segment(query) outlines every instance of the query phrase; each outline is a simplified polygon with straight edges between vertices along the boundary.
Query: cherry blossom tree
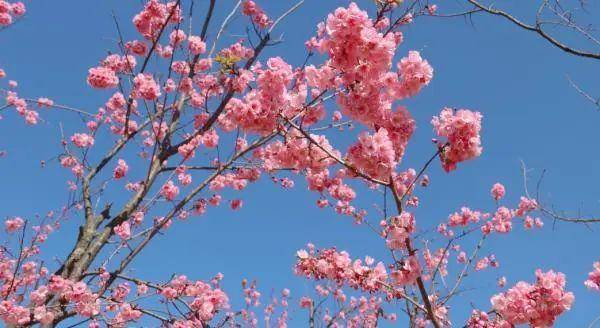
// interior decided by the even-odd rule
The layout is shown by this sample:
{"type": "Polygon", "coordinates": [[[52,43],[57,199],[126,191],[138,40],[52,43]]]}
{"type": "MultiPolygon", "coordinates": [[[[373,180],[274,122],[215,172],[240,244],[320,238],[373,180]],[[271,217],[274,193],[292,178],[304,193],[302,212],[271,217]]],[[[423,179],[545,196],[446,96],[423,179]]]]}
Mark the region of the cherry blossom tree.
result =
{"type": "MultiPolygon", "coordinates": [[[[467,323],[451,323],[449,300],[462,297],[461,284],[474,273],[500,265],[494,254],[480,255],[484,242],[517,229],[534,230],[544,227],[543,217],[589,224],[600,219],[560,216],[526,191],[516,205],[504,201],[506,189],[500,182],[490,187],[490,198],[496,206],[486,209],[464,207],[437,223],[436,231],[420,231],[420,219],[412,213],[430,182],[427,171],[437,164],[449,174],[485,151],[481,134],[486,118],[474,109],[442,107],[430,121],[432,132],[431,155],[418,170],[402,166],[416,123],[403,101],[417,96],[434,78],[434,66],[417,51],[402,48],[405,27],[417,23],[419,16],[464,17],[490,13],[537,34],[562,51],[594,61],[600,58],[599,54],[569,46],[546,32],[542,12],[547,9],[563,20],[561,24],[595,40],[587,30],[578,27],[562,8],[545,1],[533,25],[485,3],[468,0],[470,7],[460,13],[443,13],[426,1],[405,2],[393,0],[348,5],[329,13],[306,44],[306,61],[295,68],[282,57],[264,57],[264,49],[279,45],[276,29],[305,2],[300,0],[283,13],[266,13],[255,1],[239,0],[220,24],[213,21],[216,0],[207,1],[202,20],[185,13],[195,2],[146,0],[131,21],[137,33],[129,38],[119,31],[114,53],[103,56],[85,72],[88,86],[107,96],[99,111],[90,112],[61,103],[69,99],[29,98],[1,69],[3,104],[0,108],[12,120],[21,119],[35,129],[43,109],[66,111],[85,122],[75,131],[63,131],[61,151],[50,165],[70,172],[69,202],[43,217],[25,218],[15,215],[3,221],[7,237],[0,251],[0,319],[7,327],[52,326],[123,327],[127,326],[202,327],[270,326],[287,327],[291,307],[300,308],[305,318],[296,317],[293,325],[315,327],[375,327],[383,321],[408,323],[408,327],[552,327],[558,316],[571,309],[575,298],[563,273],[540,269],[510,287],[503,278],[497,282],[505,291],[489,294],[490,302],[473,311],[467,323]],[[151,281],[128,273],[133,260],[160,235],[169,238],[169,227],[196,216],[208,216],[214,207],[227,206],[233,211],[243,210],[244,199],[224,197],[223,190],[243,190],[265,176],[284,188],[292,188],[296,179],[304,179],[322,209],[369,227],[389,256],[381,259],[310,243],[290,256],[296,260],[293,270],[298,278],[317,282],[314,293],[292,299],[287,288],[260,307],[261,294],[255,282],[242,281],[245,308],[234,308],[229,300],[236,296],[220,287],[223,276],[216,267],[214,277],[189,277],[176,273],[165,281],[151,281]],[[71,250],[55,265],[44,249],[45,239],[62,234],[61,223],[72,216],[82,220],[71,250]],[[394,206],[379,213],[356,205],[358,193],[384,193],[394,206]],[[248,26],[247,37],[223,46],[221,38],[235,16],[243,16],[248,26]],[[448,261],[458,261],[463,269],[450,276],[448,261]],[[354,140],[346,150],[339,147],[340,137],[354,140]],[[123,188],[129,193],[127,199],[114,199],[123,188]],[[466,236],[477,238],[475,245],[461,243],[466,236]],[[104,147],[98,140],[111,140],[110,147],[104,147]],[[264,317],[256,313],[263,307],[264,317]]],[[[0,0],[0,24],[6,29],[27,12],[23,3],[0,0]]],[[[593,292],[600,292],[600,261],[590,265],[589,277],[570,277],[569,284],[584,284],[593,292]]]]}

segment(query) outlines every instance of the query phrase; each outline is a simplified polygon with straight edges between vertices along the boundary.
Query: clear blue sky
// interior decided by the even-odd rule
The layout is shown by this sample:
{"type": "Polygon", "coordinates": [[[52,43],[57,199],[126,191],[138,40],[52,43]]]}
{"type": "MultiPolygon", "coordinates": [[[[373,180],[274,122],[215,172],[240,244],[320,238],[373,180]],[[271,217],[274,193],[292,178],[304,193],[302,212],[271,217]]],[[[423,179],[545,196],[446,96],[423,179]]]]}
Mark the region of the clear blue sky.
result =
{"type": "MultiPolygon", "coordinates": [[[[547,204],[588,214],[600,213],[600,153],[598,149],[600,114],[568,85],[567,74],[591,92],[600,92],[598,62],[565,54],[533,35],[523,31],[498,18],[476,16],[474,27],[461,20],[423,18],[405,29],[405,42],[398,51],[400,57],[412,49],[418,49],[435,69],[434,80],[421,94],[407,104],[417,123],[417,130],[401,166],[419,168],[432,153],[430,118],[444,106],[463,107],[481,111],[484,116],[483,155],[448,175],[436,164],[430,173],[432,184],[420,197],[422,206],[415,212],[420,228],[429,230],[464,205],[491,211],[494,205],[489,196],[490,185],[501,180],[507,187],[507,204],[514,206],[523,191],[520,161],[524,160],[536,178],[543,169],[547,170],[541,192],[547,204]]],[[[246,203],[241,211],[213,210],[206,216],[173,225],[166,237],[157,238],[132,266],[140,277],[164,281],[173,273],[185,274],[194,279],[208,279],[218,272],[225,273],[225,286],[231,298],[239,300],[239,283],[242,278],[257,279],[264,295],[288,286],[296,299],[310,291],[313,284],[292,274],[295,251],[311,241],[319,247],[337,246],[357,257],[370,256],[388,261],[383,245],[366,226],[356,226],[349,219],[318,209],[314,204],[318,196],[309,192],[300,178],[293,190],[282,191],[266,178],[242,192],[246,203]]],[[[87,69],[93,66],[110,50],[114,50],[116,33],[111,16],[114,9],[128,38],[136,38],[129,20],[139,8],[137,1],[110,0],[106,1],[30,1],[26,18],[0,34],[0,67],[20,83],[20,92],[29,97],[47,96],[58,102],[94,111],[104,103],[106,95],[92,90],[85,83],[87,69]]],[[[495,253],[502,266],[473,276],[465,286],[475,288],[464,297],[483,310],[489,308],[489,297],[496,293],[495,278],[505,275],[511,285],[519,280],[533,281],[536,268],[559,270],[567,275],[569,289],[577,296],[572,310],[560,318],[557,327],[584,327],[600,314],[600,296],[584,289],[583,282],[594,261],[600,260],[600,244],[596,227],[556,223],[547,220],[542,231],[526,232],[519,226],[509,236],[494,236],[484,249],[483,254],[495,253]]],[[[77,117],[44,111],[40,114],[46,121],[31,129],[13,114],[6,114],[0,125],[0,149],[8,150],[8,156],[0,159],[0,217],[19,215],[29,218],[60,206],[66,199],[66,173],[53,164],[42,170],[39,160],[51,158],[60,151],[58,122],[64,122],[67,133],[77,132],[77,117]]],[[[331,10],[348,1],[309,1],[277,30],[284,33],[285,42],[266,53],[279,55],[298,66],[305,56],[304,41],[314,33],[316,24],[331,10]]],[[[73,218],[61,233],[51,236],[45,256],[62,256],[72,245],[79,218],[73,218]]],[[[456,302],[451,310],[454,322],[462,323],[471,311],[469,302],[456,302]]],[[[274,17],[294,2],[286,1],[262,1],[263,6],[274,17]]],[[[368,190],[360,189],[361,204],[369,209],[381,200],[368,190]]],[[[218,8],[214,28],[235,1],[223,0],[218,8]]],[[[305,312],[292,313],[291,327],[305,327],[305,312]]],[[[532,9],[511,0],[515,14],[530,15],[532,9]]],[[[208,1],[198,0],[196,15],[200,18],[208,1]]],[[[599,5],[589,8],[598,22],[599,5]]],[[[362,7],[371,6],[372,1],[358,1],[362,7]]],[[[458,270],[451,258],[451,276],[458,270]]]]}

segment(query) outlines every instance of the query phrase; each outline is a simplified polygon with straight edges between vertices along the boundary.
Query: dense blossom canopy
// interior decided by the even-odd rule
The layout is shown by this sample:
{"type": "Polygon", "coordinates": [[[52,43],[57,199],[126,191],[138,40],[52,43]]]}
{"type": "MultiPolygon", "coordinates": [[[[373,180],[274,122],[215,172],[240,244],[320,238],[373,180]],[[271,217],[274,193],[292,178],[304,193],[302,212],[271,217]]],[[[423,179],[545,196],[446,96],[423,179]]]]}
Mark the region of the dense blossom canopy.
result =
{"type": "MultiPolygon", "coordinates": [[[[419,170],[404,165],[417,124],[405,102],[427,88],[434,76],[434,69],[419,51],[403,48],[404,26],[413,24],[414,14],[436,16],[437,6],[430,4],[420,11],[402,10],[402,0],[377,0],[373,15],[353,2],[332,12],[317,27],[315,36],[306,41],[306,61],[298,66],[279,56],[264,58],[263,49],[279,44],[271,33],[298,5],[274,20],[256,1],[241,0],[215,33],[207,32],[214,7],[208,10],[202,30],[195,31],[181,1],[146,0],[129,24],[134,37],[119,35],[118,52],[98,57],[81,79],[105,98],[95,113],[57,104],[50,98],[30,99],[21,95],[17,81],[10,81],[1,90],[6,105],[31,126],[39,123],[41,108],[69,110],[85,121],[62,138],[60,152],[53,160],[68,173],[69,202],[59,210],[38,218],[8,217],[3,224],[9,240],[0,249],[0,321],[11,326],[57,325],[73,317],[92,328],[152,324],[177,328],[239,326],[258,327],[257,308],[262,307],[267,326],[288,327],[290,301],[307,311],[310,328],[318,321],[328,327],[376,327],[381,319],[394,322],[403,310],[413,327],[452,327],[450,300],[461,293],[461,282],[472,273],[499,268],[500,255],[479,253],[486,238],[501,238],[521,223],[526,231],[543,227],[543,209],[538,200],[526,195],[515,206],[505,203],[507,190],[498,182],[486,193],[495,206],[488,210],[465,205],[440,218],[421,218],[416,208],[422,205],[419,196],[431,182],[426,172],[438,157],[447,174],[482,154],[483,115],[476,110],[447,108],[431,118],[434,156],[419,170]],[[316,198],[316,206],[352,218],[353,222],[374,231],[389,259],[352,258],[348,252],[331,247],[320,249],[311,244],[296,253],[294,274],[315,282],[314,292],[292,297],[289,288],[273,294],[264,305],[256,282],[242,281],[244,308],[236,309],[221,285],[223,273],[205,281],[174,274],[166,283],[153,282],[129,275],[128,266],[153,238],[168,234],[169,226],[206,214],[218,205],[242,211],[245,201],[235,193],[266,176],[283,189],[292,189],[299,175],[316,198]],[[43,260],[45,240],[73,216],[81,223],[73,250],[58,262],[43,260]],[[248,37],[228,42],[222,33],[236,14],[246,15],[248,37]],[[357,199],[368,192],[384,196],[383,207],[365,208],[357,199]],[[464,239],[478,239],[471,253],[464,239]],[[127,199],[113,202],[109,199],[125,192],[127,199]],[[156,304],[164,305],[168,311],[154,311],[156,304]]],[[[560,315],[571,309],[575,295],[568,291],[564,273],[536,270],[536,283],[521,282],[491,297],[491,311],[474,310],[465,326],[471,328],[510,328],[523,323],[532,327],[551,327],[560,315]]],[[[0,0],[0,26],[7,26],[26,12],[23,3],[0,0]]],[[[600,291],[600,262],[596,262],[584,283],[590,290],[600,291]]],[[[497,284],[503,289],[507,279],[501,276],[497,284]]],[[[8,75],[0,68],[0,80],[8,75]]]]}

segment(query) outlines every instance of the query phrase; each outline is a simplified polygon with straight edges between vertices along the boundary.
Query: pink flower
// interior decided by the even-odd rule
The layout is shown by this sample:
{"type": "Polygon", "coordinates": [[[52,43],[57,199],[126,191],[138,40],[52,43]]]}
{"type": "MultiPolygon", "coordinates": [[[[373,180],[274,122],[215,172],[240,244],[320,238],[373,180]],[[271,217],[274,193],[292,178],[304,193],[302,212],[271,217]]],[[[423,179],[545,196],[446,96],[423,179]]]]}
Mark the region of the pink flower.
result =
{"type": "Polygon", "coordinates": [[[448,172],[455,169],[457,163],[471,159],[480,156],[482,150],[480,138],[481,124],[482,115],[478,112],[462,109],[455,111],[449,108],[445,108],[441,112],[439,116],[433,118],[431,122],[438,136],[447,138],[447,145],[442,150],[440,156],[444,169],[448,172]]]}
{"type": "Polygon", "coordinates": [[[497,184],[494,184],[491,190],[491,194],[493,198],[497,201],[501,199],[505,196],[505,188],[502,184],[498,183],[495,183],[497,184]]]}
{"type": "Polygon", "coordinates": [[[243,201],[239,199],[235,199],[231,201],[230,204],[231,209],[236,210],[240,209],[243,205],[243,201]]]}
{"type": "Polygon", "coordinates": [[[423,87],[428,85],[433,77],[433,69],[426,60],[422,59],[418,51],[410,51],[407,57],[402,58],[398,65],[398,70],[400,77],[400,87],[398,91],[398,96],[401,98],[411,97],[417,94],[423,87]]]}
{"type": "Polygon", "coordinates": [[[433,5],[428,5],[427,8],[428,12],[430,15],[434,15],[436,13],[437,9],[438,9],[436,4],[431,4],[433,5]]]}
{"type": "Polygon", "coordinates": [[[129,169],[129,167],[124,159],[120,159],[119,158],[117,167],[114,170],[113,177],[116,179],[120,179],[124,177],[127,173],[129,169]]]}
{"type": "Polygon", "coordinates": [[[386,239],[386,246],[392,250],[399,249],[406,249],[406,241],[409,236],[416,231],[416,225],[414,215],[405,211],[401,215],[391,218],[390,224],[385,227],[384,231],[386,239]]]}
{"type": "Polygon", "coordinates": [[[151,74],[146,73],[142,74],[139,74],[133,79],[134,87],[133,93],[136,98],[140,98],[151,101],[157,99],[161,94],[159,85],[155,81],[151,74]]]}
{"type": "Polygon", "coordinates": [[[165,184],[163,185],[161,189],[160,194],[168,200],[171,201],[175,199],[178,196],[179,192],[179,188],[170,180],[165,184]]]}
{"type": "Polygon", "coordinates": [[[45,106],[47,107],[51,107],[55,104],[54,103],[51,99],[47,98],[39,98],[38,101],[38,106],[41,107],[45,106]]]}
{"type": "Polygon", "coordinates": [[[170,43],[169,43],[172,47],[176,47],[180,44],[186,39],[186,35],[182,30],[178,29],[173,31],[172,31],[170,35],[169,36],[170,43]]]}
{"type": "Polygon", "coordinates": [[[90,147],[94,145],[94,138],[90,135],[83,133],[77,133],[72,136],[71,135],[71,140],[75,146],[79,147],[80,148],[85,148],[90,147]]]}
{"type": "Polygon", "coordinates": [[[396,285],[399,286],[410,285],[415,283],[417,279],[421,274],[422,270],[421,266],[416,256],[409,256],[402,264],[400,268],[396,270],[391,273],[391,277],[396,285]]]}
{"type": "Polygon", "coordinates": [[[374,265],[372,259],[366,259],[364,265],[362,260],[352,260],[347,252],[337,252],[335,248],[321,250],[316,254],[311,250],[310,254],[304,250],[297,251],[298,258],[294,270],[297,275],[305,276],[306,278],[313,279],[317,281],[325,279],[331,280],[340,286],[344,285],[367,292],[372,292],[379,291],[382,287],[382,282],[386,282],[388,278],[388,274],[384,265],[380,262],[374,265]]]}
{"type": "Polygon", "coordinates": [[[456,212],[449,216],[449,226],[453,227],[458,226],[466,226],[471,223],[478,223],[481,217],[481,213],[477,211],[473,211],[467,207],[461,207],[461,213],[456,212]]]}
{"type": "Polygon", "coordinates": [[[303,308],[309,308],[312,304],[312,299],[311,299],[308,297],[305,296],[300,299],[300,307],[303,308]]]}
{"type": "Polygon", "coordinates": [[[132,41],[128,41],[125,45],[126,48],[136,55],[141,56],[145,55],[148,50],[148,46],[142,41],[136,40],[132,41]]]}
{"type": "Polygon", "coordinates": [[[145,38],[149,40],[156,38],[163,28],[166,21],[169,17],[168,23],[174,24],[180,22],[182,18],[180,9],[175,2],[162,3],[157,0],[149,0],[146,4],[144,9],[133,18],[133,23],[140,34],[145,38]]]}
{"type": "Polygon", "coordinates": [[[388,131],[381,127],[376,134],[372,135],[364,133],[360,135],[358,143],[350,147],[348,151],[348,162],[355,166],[361,171],[374,178],[387,180],[397,164],[395,151],[393,144],[388,135],[388,131]]]}
{"type": "Polygon", "coordinates": [[[518,216],[522,216],[527,213],[537,209],[538,205],[537,201],[535,199],[531,199],[526,197],[521,197],[516,214],[518,216]]]}
{"type": "Polygon", "coordinates": [[[31,110],[26,110],[24,115],[25,117],[25,122],[30,125],[34,125],[38,123],[39,116],[38,112],[31,110]]]}
{"type": "Polygon", "coordinates": [[[95,88],[104,89],[113,88],[119,85],[119,80],[117,76],[113,70],[109,68],[105,67],[95,67],[89,69],[88,74],[87,81],[89,85],[95,88]]]}
{"type": "Polygon", "coordinates": [[[497,294],[490,299],[494,310],[498,312],[506,321],[513,325],[528,324],[534,327],[548,327],[553,326],[555,319],[564,312],[570,310],[574,297],[573,293],[564,291],[566,282],[564,274],[555,272],[551,270],[545,273],[540,270],[536,270],[536,282],[534,285],[524,282],[519,282],[505,293],[497,294]]]}
{"type": "Polygon", "coordinates": [[[487,268],[490,264],[490,260],[488,257],[484,257],[478,261],[475,266],[475,270],[478,271],[480,271],[487,268]]]}
{"type": "Polygon", "coordinates": [[[513,326],[502,318],[497,315],[492,318],[487,312],[478,310],[473,310],[471,316],[467,322],[465,328],[512,328],[513,326]]]}
{"type": "Polygon", "coordinates": [[[495,212],[493,217],[490,223],[491,223],[494,230],[499,233],[509,233],[512,229],[512,224],[513,214],[511,210],[503,206],[495,212]]]}
{"type": "Polygon", "coordinates": [[[130,224],[128,221],[124,221],[124,222],[114,228],[114,231],[121,239],[126,240],[130,238],[131,236],[130,224]]]}
{"type": "Polygon", "coordinates": [[[208,200],[211,205],[214,206],[218,206],[220,204],[221,200],[221,196],[217,194],[215,194],[208,200]]]}
{"type": "Polygon", "coordinates": [[[259,27],[264,28],[268,27],[273,22],[269,18],[259,6],[253,1],[249,0],[245,0],[243,3],[243,7],[242,11],[244,15],[250,16],[252,19],[259,27]]]}
{"type": "Polygon", "coordinates": [[[198,55],[202,54],[206,52],[206,46],[205,42],[202,41],[201,37],[197,36],[189,36],[188,39],[188,48],[192,54],[197,55],[198,55]]]}
{"type": "Polygon", "coordinates": [[[7,219],[5,222],[5,228],[8,233],[12,233],[20,229],[24,224],[24,220],[20,217],[15,217],[11,219],[7,219]]]}
{"type": "Polygon", "coordinates": [[[465,252],[463,251],[461,251],[457,256],[457,262],[460,263],[466,263],[467,261],[467,256],[465,252]]]}
{"type": "Polygon", "coordinates": [[[137,294],[140,295],[146,294],[148,291],[148,286],[145,284],[138,284],[137,287],[137,294]]]}
{"type": "Polygon", "coordinates": [[[590,272],[589,271],[588,278],[584,283],[587,288],[600,292],[600,262],[595,262],[593,266],[594,266],[594,270],[590,272]]]}
{"type": "Polygon", "coordinates": [[[11,10],[13,15],[17,16],[21,16],[25,14],[26,12],[26,8],[23,2],[16,2],[12,4],[12,6],[11,10]]]}
{"type": "Polygon", "coordinates": [[[0,26],[7,26],[11,24],[12,24],[13,20],[11,15],[7,13],[1,13],[0,11],[0,26]]]}

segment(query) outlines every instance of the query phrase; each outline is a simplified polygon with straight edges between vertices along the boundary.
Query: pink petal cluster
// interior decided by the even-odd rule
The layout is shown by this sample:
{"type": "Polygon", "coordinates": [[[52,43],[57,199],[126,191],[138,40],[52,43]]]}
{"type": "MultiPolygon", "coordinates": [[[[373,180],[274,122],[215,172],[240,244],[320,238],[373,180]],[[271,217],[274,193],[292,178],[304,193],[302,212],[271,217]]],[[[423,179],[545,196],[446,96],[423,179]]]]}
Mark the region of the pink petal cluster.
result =
{"type": "Polygon", "coordinates": [[[135,57],[131,55],[122,56],[115,54],[113,54],[106,57],[102,62],[102,66],[108,68],[112,70],[116,73],[131,73],[135,67],[137,63],[135,57]]]}
{"type": "Polygon", "coordinates": [[[525,197],[521,197],[516,213],[517,216],[522,216],[527,213],[533,211],[538,208],[538,204],[536,200],[534,199],[529,198],[525,197]]]}
{"type": "Polygon", "coordinates": [[[151,74],[145,73],[143,74],[139,74],[133,79],[134,89],[132,92],[132,96],[135,98],[140,98],[151,101],[157,99],[161,94],[159,86],[151,74]]]}
{"type": "Polygon", "coordinates": [[[100,300],[97,294],[92,293],[88,286],[83,282],[76,282],[54,275],[50,277],[47,287],[49,292],[56,294],[63,298],[73,305],[75,312],[81,316],[88,317],[92,317],[98,315],[100,311],[100,300]]]}
{"type": "Polygon", "coordinates": [[[390,273],[390,276],[395,285],[399,286],[410,285],[414,284],[422,272],[422,268],[417,257],[414,255],[408,257],[399,263],[402,264],[396,269],[390,273]]]}
{"type": "Polygon", "coordinates": [[[431,122],[437,135],[446,138],[447,142],[440,155],[444,169],[448,172],[455,169],[457,163],[462,162],[480,156],[482,150],[480,136],[482,115],[478,112],[462,109],[456,111],[450,108],[446,108],[441,111],[440,115],[433,118],[431,122]]]}
{"type": "Polygon", "coordinates": [[[600,292],[600,262],[595,262],[593,266],[594,266],[594,270],[590,272],[589,271],[588,278],[584,283],[587,288],[600,292]]]}
{"type": "Polygon", "coordinates": [[[243,3],[243,8],[242,10],[243,14],[251,17],[253,22],[257,24],[260,28],[265,28],[272,24],[272,22],[266,14],[254,1],[250,0],[245,0],[243,3]]]}
{"type": "Polygon", "coordinates": [[[160,194],[166,199],[170,201],[174,200],[179,194],[179,188],[173,183],[174,182],[170,180],[161,187],[160,194]]]}
{"type": "Polygon", "coordinates": [[[512,229],[512,220],[515,214],[511,210],[503,206],[495,212],[492,218],[491,222],[487,222],[492,226],[493,230],[499,233],[509,233],[512,229]]]}
{"type": "MultiPolygon", "coordinates": [[[[334,13],[329,15],[325,25],[319,31],[323,38],[318,43],[318,50],[328,54],[330,58],[329,66],[333,68],[335,73],[341,74],[340,82],[348,89],[346,93],[341,93],[338,98],[338,103],[346,114],[359,121],[368,124],[375,122],[382,122],[386,112],[391,110],[391,98],[380,90],[386,86],[385,76],[389,74],[395,75],[389,72],[397,43],[394,33],[384,35],[378,32],[369,18],[367,12],[361,10],[355,3],[351,3],[348,8],[338,8],[334,13]]],[[[391,80],[397,81],[397,77],[391,80]]]]}
{"type": "Polygon", "coordinates": [[[514,325],[524,324],[528,324],[534,327],[552,327],[557,317],[566,311],[570,310],[574,297],[573,293],[564,291],[566,282],[564,274],[552,271],[544,272],[538,269],[536,272],[536,281],[533,285],[526,282],[518,282],[514,287],[503,293],[495,295],[491,299],[493,309],[499,313],[503,319],[514,325]]]}
{"type": "Polygon", "coordinates": [[[145,38],[149,40],[154,40],[158,35],[165,24],[177,24],[182,18],[180,9],[176,1],[170,1],[166,3],[163,3],[157,0],[149,0],[146,4],[143,10],[133,18],[133,23],[140,34],[145,38]]]}
{"type": "Polygon", "coordinates": [[[129,167],[124,159],[119,159],[118,161],[117,168],[116,166],[113,173],[113,177],[116,179],[120,179],[124,177],[127,173],[129,169],[129,167]]]}
{"type": "Polygon", "coordinates": [[[94,88],[103,89],[113,88],[117,87],[119,83],[119,79],[116,74],[115,71],[110,68],[106,67],[93,67],[95,68],[90,68],[88,72],[87,83],[94,88]]]}
{"type": "Polygon", "coordinates": [[[360,171],[373,178],[387,180],[396,166],[397,165],[394,146],[389,137],[386,129],[380,128],[375,134],[371,135],[365,132],[360,135],[358,142],[349,148],[347,157],[349,164],[353,165],[360,171]]]}
{"type": "Polygon", "coordinates": [[[493,318],[487,313],[483,311],[477,310],[473,310],[471,316],[464,327],[469,328],[513,328],[514,326],[500,317],[498,316],[493,316],[493,318]]]}
{"type": "Polygon", "coordinates": [[[74,145],[80,148],[85,148],[90,147],[94,145],[94,140],[93,136],[90,135],[85,133],[77,133],[72,136],[71,135],[71,140],[74,145]]]}
{"type": "Polygon", "coordinates": [[[386,224],[384,232],[386,239],[386,245],[388,248],[393,250],[404,249],[406,248],[406,242],[410,235],[416,231],[416,225],[414,215],[405,211],[401,215],[391,218],[390,224],[386,224]]]}
{"type": "Polygon", "coordinates": [[[180,45],[184,41],[185,41],[187,37],[184,31],[180,29],[175,29],[170,33],[169,38],[169,45],[173,47],[174,48],[180,45]]]}
{"type": "Polygon", "coordinates": [[[192,54],[197,55],[203,54],[206,50],[206,45],[204,41],[202,40],[200,36],[189,36],[188,39],[188,48],[192,54]]]}
{"type": "Polygon", "coordinates": [[[148,50],[148,46],[147,45],[144,41],[134,40],[132,41],[128,41],[125,45],[126,49],[130,51],[132,53],[139,56],[142,56],[146,54],[148,50]]]}
{"type": "Polygon", "coordinates": [[[125,221],[119,225],[115,226],[113,230],[114,230],[115,234],[119,236],[122,240],[126,240],[130,238],[131,236],[131,227],[129,221],[125,221]]]}
{"type": "Polygon", "coordinates": [[[504,185],[500,184],[501,183],[497,183],[492,186],[491,193],[492,197],[497,201],[501,199],[505,196],[505,189],[504,185]]]}
{"type": "Polygon", "coordinates": [[[340,153],[331,146],[327,138],[323,135],[310,135],[310,138],[320,146],[315,146],[312,142],[303,136],[296,130],[291,130],[286,137],[285,142],[277,141],[266,146],[266,147],[254,152],[254,156],[263,160],[265,169],[272,170],[279,168],[293,168],[299,170],[310,169],[319,172],[336,163],[335,159],[331,158],[330,154],[338,158],[340,157],[340,153]]]}
{"type": "Polygon", "coordinates": [[[174,327],[192,327],[203,326],[202,322],[208,322],[219,312],[229,308],[229,301],[228,297],[218,286],[209,284],[202,281],[189,281],[186,276],[176,276],[159,292],[168,299],[181,298],[185,299],[190,297],[189,307],[193,312],[192,318],[198,318],[199,320],[195,322],[191,319],[187,323],[181,322],[174,327]]]}
{"type": "Polygon", "coordinates": [[[480,221],[481,213],[477,211],[474,211],[467,207],[462,207],[460,213],[456,212],[450,215],[448,221],[449,221],[448,225],[452,227],[459,226],[466,226],[472,223],[477,223],[480,221]]]}
{"type": "Polygon", "coordinates": [[[0,26],[7,26],[13,24],[13,18],[21,16],[25,14],[26,10],[25,5],[21,2],[10,3],[4,0],[0,0],[0,26]]]}
{"type": "MultiPolygon", "coordinates": [[[[17,112],[20,116],[24,117],[26,123],[30,125],[34,125],[38,123],[39,115],[37,111],[28,109],[27,100],[19,97],[15,91],[8,91],[5,99],[7,105],[15,107],[17,112]]],[[[11,81],[13,85],[17,82],[11,81]]]]}
{"type": "Polygon", "coordinates": [[[296,274],[312,279],[317,280],[329,279],[335,282],[340,286],[344,285],[367,292],[380,290],[382,287],[381,283],[386,283],[388,276],[384,263],[380,262],[373,266],[373,259],[368,257],[364,262],[358,259],[353,261],[346,251],[339,252],[334,248],[321,250],[317,252],[309,245],[310,252],[303,250],[297,251],[297,262],[294,269],[296,274]]]}
{"type": "Polygon", "coordinates": [[[288,88],[293,76],[292,67],[279,57],[275,57],[268,60],[266,69],[259,68],[255,68],[257,88],[247,93],[243,100],[234,98],[229,101],[226,108],[227,112],[226,117],[232,120],[237,125],[245,131],[263,134],[270,133],[276,126],[279,115],[283,111],[290,106],[291,97],[288,88]]]}
{"type": "Polygon", "coordinates": [[[406,98],[411,97],[419,93],[423,87],[428,85],[433,77],[433,69],[426,60],[422,59],[418,51],[410,51],[407,57],[402,58],[398,64],[398,69],[400,77],[400,86],[398,89],[398,98],[406,98]]]}
{"type": "Polygon", "coordinates": [[[8,233],[12,233],[20,229],[24,224],[24,220],[20,217],[15,217],[11,219],[7,219],[5,222],[5,228],[8,233]]]}

